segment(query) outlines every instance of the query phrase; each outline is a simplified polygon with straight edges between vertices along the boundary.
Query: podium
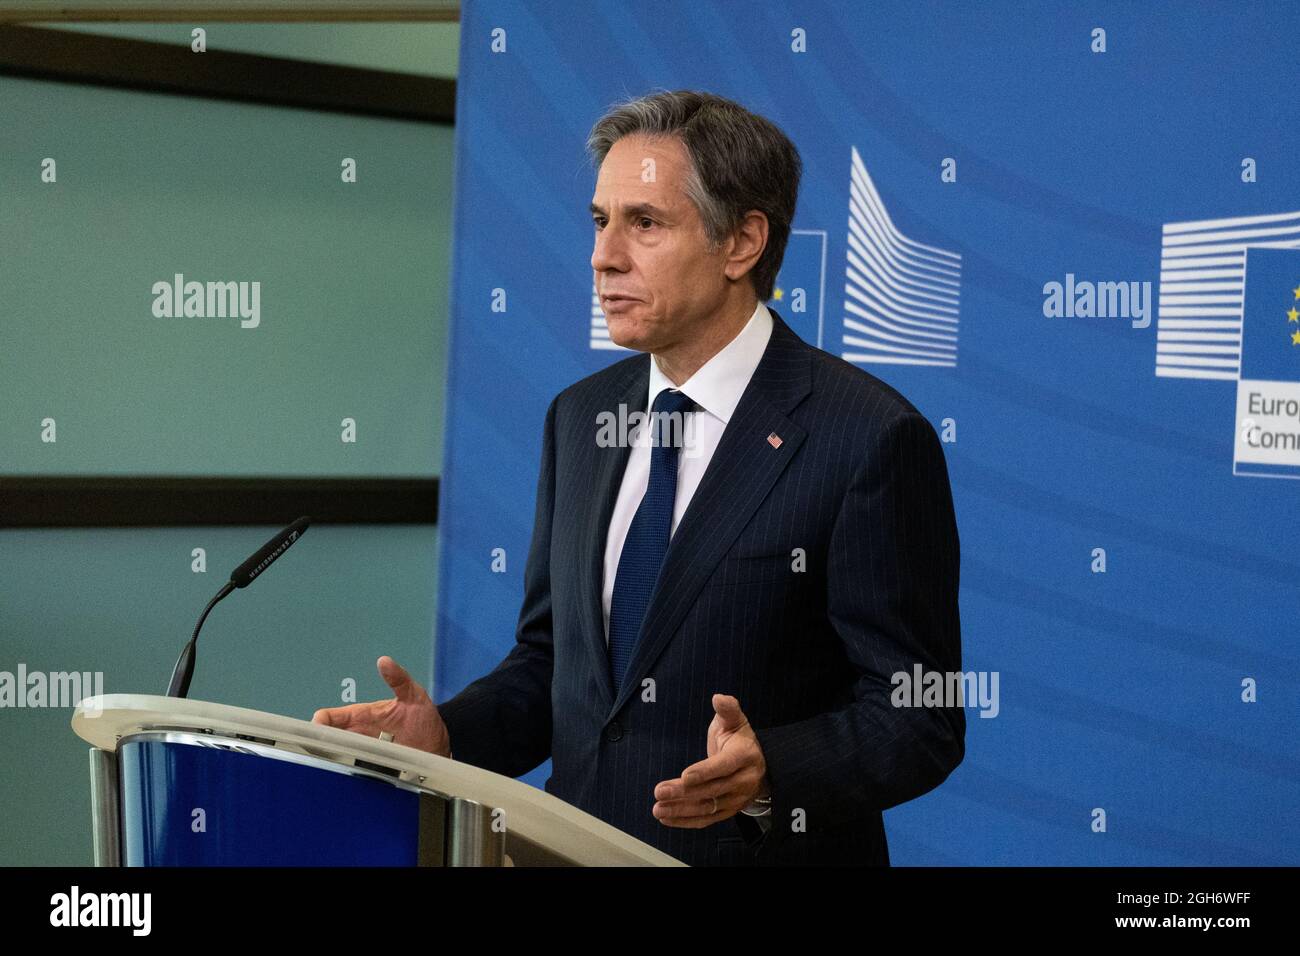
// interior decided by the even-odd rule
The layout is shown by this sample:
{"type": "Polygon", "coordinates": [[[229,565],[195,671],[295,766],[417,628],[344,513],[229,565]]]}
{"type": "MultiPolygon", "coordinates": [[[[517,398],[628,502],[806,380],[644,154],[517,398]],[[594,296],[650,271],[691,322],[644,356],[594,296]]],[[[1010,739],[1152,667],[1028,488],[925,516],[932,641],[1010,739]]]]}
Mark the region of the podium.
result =
{"type": "Polygon", "coordinates": [[[99,866],[685,866],[680,861],[545,792],[517,780],[413,748],[298,719],[203,701],[145,695],[103,695],[82,700],[73,714],[72,728],[89,745],[95,864],[99,866]]]}

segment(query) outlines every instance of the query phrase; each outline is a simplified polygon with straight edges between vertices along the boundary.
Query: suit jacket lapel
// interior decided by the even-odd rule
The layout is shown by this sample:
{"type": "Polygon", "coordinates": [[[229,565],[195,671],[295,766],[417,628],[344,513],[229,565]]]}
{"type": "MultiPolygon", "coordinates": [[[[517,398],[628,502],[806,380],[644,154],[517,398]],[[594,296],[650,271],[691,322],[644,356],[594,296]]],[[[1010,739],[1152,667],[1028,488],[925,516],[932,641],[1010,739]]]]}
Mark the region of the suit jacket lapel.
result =
{"type": "MultiPolygon", "coordinates": [[[[769,343],[671,540],[622,689],[608,715],[611,719],[634,692],[685,616],[708,577],[744,527],[805,439],[806,432],[786,416],[810,390],[812,347],[802,342],[771,307],[774,326],[769,343]],[[776,448],[767,439],[773,432],[782,439],[776,448]]],[[[600,487],[605,489],[600,529],[607,527],[624,468],[614,469],[612,488],[604,488],[608,474],[603,471],[600,487]]],[[[648,387],[649,362],[639,380],[642,404],[648,387]]],[[[598,627],[602,654],[607,658],[602,623],[598,627]]],[[[604,535],[597,544],[603,561],[604,535]]],[[[601,622],[598,593],[597,622],[601,622]]],[[[619,460],[626,465],[626,451],[619,460]]]]}
{"type": "MultiPolygon", "coordinates": [[[[586,521],[579,544],[579,554],[587,556],[581,570],[580,598],[585,616],[584,636],[602,694],[602,705],[608,708],[614,696],[605,633],[602,589],[607,533],[631,450],[630,443],[623,442],[602,448],[595,444],[596,422],[582,424],[592,444],[594,464],[592,471],[592,506],[586,513],[586,521]]],[[[645,410],[649,384],[649,354],[628,364],[629,373],[613,388],[612,407],[600,411],[611,411],[618,419],[620,403],[627,413],[645,410]]]]}

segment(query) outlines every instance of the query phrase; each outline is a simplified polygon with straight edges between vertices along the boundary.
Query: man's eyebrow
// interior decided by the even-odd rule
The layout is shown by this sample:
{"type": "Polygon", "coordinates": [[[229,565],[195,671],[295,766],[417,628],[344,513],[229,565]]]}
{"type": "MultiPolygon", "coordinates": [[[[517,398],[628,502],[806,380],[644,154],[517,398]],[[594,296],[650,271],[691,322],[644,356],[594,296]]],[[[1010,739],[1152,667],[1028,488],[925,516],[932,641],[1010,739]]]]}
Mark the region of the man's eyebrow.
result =
{"type": "MultiPolygon", "coordinates": [[[[650,203],[639,203],[625,207],[625,216],[632,218],[643,215],[647,215],[655,217],[666,218],[668,212],[650,203]]],[[[590,214],[603,216],[607,213],[604,208],[593,201],[590,205],[590,214]]]]}

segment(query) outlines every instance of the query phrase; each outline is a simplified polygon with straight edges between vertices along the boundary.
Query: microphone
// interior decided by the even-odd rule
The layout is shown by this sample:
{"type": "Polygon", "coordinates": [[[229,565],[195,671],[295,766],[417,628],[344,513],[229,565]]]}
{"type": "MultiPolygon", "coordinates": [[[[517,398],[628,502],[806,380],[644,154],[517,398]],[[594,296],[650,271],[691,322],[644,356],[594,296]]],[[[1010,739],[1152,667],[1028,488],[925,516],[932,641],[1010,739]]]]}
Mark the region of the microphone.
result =
{"type": "Polygon", "coordinates": [[[302,516],[276,535],[232,573],[229,580],[209,603],[202,613],[191,638],[182,650],[175,664],[166,694],[169,697],[186,698],[194,670],[198,634],[208,614],[215,605],[235,589],[246,587],[286,551],[303,534],[310,523],[310,517],[302,516]]]}

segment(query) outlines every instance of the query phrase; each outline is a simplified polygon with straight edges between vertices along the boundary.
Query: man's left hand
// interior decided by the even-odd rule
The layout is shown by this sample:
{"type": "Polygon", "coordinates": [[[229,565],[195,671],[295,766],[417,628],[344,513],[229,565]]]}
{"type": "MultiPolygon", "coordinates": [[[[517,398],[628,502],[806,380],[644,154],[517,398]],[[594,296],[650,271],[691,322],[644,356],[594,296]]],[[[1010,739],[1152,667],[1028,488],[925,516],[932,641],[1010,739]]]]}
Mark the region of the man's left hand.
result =
{"type": "Polygon", "coordinates": [[[680,777],[660,782],[654,790],[655,802],[652,814],[665,825],[689,828],[702,828],[731,817],[758,798],[769,794],[765,760],[756,736],[735,697],[716,693],[711,700],[716,713],[707,731],[707,758],[686,768],[680,777]]]}

